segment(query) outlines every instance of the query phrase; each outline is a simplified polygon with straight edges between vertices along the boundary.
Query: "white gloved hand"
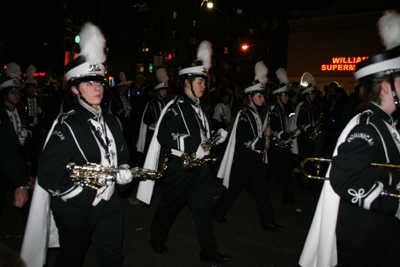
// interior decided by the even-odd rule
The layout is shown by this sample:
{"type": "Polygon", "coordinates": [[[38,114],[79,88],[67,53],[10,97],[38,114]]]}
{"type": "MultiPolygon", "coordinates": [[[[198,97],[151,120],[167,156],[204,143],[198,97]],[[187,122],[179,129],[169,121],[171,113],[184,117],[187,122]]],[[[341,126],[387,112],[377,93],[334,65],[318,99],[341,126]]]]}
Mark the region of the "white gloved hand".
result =
{"type": "Polygon", "coordinates": [[[20,136],[21,134],[21,137],[27,138],[28,136],[29,131],[25,129],[21,129],[20,136]]]}
{"type": "Polygon", "coordinates": [[[220,135],[220,137],[216,143],[216,144],[220,144],[224,142],[226,139],[228,135],[228,131],[227,131],[222,128],[221,127],[218,131],[218,132],[220,135]]]}
{"type": "Polygon", "coordinates": [[[196,152],[196,158],[200,159],[204,158],[204,157],[206,154],[202,146],[200,144],[196,152]]]}
{"type": "Polygon", "coordinates": [[[116,180],[118,184],[123,185],[127,184],[131,182],[132,182],[132,174],[130,170],[128,169],[129,165],[121,165],[120,168],[126,168],[121,170],[117,173],[116,180]]]}
{"type": "Polygon", "coordinates": [[[97,190],[95,198],[93,202],[92,201],[92,206],[96,206],[103,198],[102,192],[103,193],[107,188],[107,186],[104,186],[98,189],[97,190]]]}

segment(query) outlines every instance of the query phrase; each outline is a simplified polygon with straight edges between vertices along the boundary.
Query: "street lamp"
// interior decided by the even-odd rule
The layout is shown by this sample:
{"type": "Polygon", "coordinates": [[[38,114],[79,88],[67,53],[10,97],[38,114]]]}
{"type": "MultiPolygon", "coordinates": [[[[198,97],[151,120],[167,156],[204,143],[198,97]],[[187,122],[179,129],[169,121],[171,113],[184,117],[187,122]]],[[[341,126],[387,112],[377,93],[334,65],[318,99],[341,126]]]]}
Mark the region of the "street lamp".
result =
{"type": "Polygon", "coordinates": [[[268,64],[269,52],[269,47],[264,45],[258,44],[253,44],[249,45],[247,44],[243,44],[241,47],[243,51],[246,51],[250,48],[248,47],[253,47],[255,46],[260,47],[266,50],[266,64],[268,64]]]}
{"type": "Polygon", "coordinates": [[[213,6],[213,2],[212,2],[208,0],[203,0],[201,4],[201,8],[205,2],[207,3],[207,7],[210,8],[214,7],[213,6]]]}

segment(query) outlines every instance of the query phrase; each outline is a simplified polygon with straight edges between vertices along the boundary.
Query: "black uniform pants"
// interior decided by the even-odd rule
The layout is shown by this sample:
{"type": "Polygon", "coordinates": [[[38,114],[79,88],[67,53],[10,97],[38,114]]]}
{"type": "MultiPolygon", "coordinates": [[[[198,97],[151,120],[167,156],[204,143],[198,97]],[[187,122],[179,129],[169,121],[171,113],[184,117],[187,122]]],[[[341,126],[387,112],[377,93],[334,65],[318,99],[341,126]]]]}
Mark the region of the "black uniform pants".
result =
{"type": "Polygon", "coordinates": [[[92,241],[95,247],[97,262],[98,266],[105,266],[110,267],[122,265],[123,257],[122,247],[123,227],[123,216],[121,207],[118,196],[114,195],[109,201],[102,200],[97,206],[93,206],[88,209],[83,209],[72,205],[54,197],[51,200],[51,207],[58,231],[59,235],[60,248],[56,260],[56,266],[82,266],[84,261],[85,255],[92,241]]]}
{"type": "Polygon", "coordinates": [[[173,156],[166,172],[163,177],[162,196],[160,203],[153,218],[150,230],[150,239],[157,244],[165,244],[171,227],[176,218],[183,207],[188,204],[191,209],[197,235],[201,248],[200,257],[209,258],[213,258],[217,256],[218,251],[214,233],[213,221],[211,214],[213,203],[212,178],[211,170],[208,165],[199,167],[192,171],[186,171],[182,169],[182,162],[180,157],[173,156]]]}
{"type": "Polygon", "coordinates": [[[268,162],[268,176],[271,177],[276,173],[277,174],[277,178],[283,194],[282,197],[282,202],[285,204],[293,204],[295,200],[295,187],[296,181],[294,176],[292,176],[292,172],[294,167],[294,158],[290,148],[284,148],[280,149],[276,149],[270,151],[272,152],[268,155],[269,164],[268,162]]]}
{"type": "Polygon", "coordinates": [[[275,224],[275,218],[268,190],[266,173],[261,168],[261,156],[259,159],[250,161],[236,160],[232,170],[229,185],[229,189],[223,191],[213,209],[213,213],[220,214],[224,216],[232,205],[242,189],[248,181],[249,181],[254,193],[258,208],[260,221],[261,225],[275,224]]]}
{"type": "Polygon", "coordinates": [[[376,267],[374,266],[385,267],[400,266],[400,221],[392,215],[385,215],[363,209],[347,202],[341,200],[340,204],[336,230],[338,255],[338,263],[337,267],[342,267],[346,266],[351,267],[364,266],[376,267]]]}

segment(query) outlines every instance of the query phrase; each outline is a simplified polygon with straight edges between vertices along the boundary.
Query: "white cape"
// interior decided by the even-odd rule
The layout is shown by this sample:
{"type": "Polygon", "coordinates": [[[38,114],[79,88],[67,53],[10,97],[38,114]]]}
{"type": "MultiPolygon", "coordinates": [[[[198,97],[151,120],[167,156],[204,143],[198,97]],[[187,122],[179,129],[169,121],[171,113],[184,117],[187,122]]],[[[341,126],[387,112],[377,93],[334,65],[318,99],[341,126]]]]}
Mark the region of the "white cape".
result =
{"type": "MultiPolygon", "coordinates": [[[[42,267],[46,262],[47,248],[55,247],[59,247],[58,232],[50,207],[50,194],[41,187],[40,187],[36,178],[36,181],[34,189],[30,208],[28,220],[26,225],[24,237],[21,250],[21,257],[25,262],[28,267],[42,267]]],[[[54,128],[58,121],[58,118],[57,118],[48,134],[45,144],[46,145],[52,133],[54,128]]]]}
{"type": "MultiPolygon", "coordinates": [[[[158,170],[158,162],[161,149],[161,146],[157,138],[160,122],[161,124],[162,119],[170,105],[174,103],[174,100],[171,100],[162,111],[159,119],[157,123],[155,131],[152,138],[143,168],[153,170],[158,170]]],[[[150,204],[154,186],[155,181],[151,180],[146,180],[144,181],[140,181],[137,192],[136,198],[141,201],[147,204],[150,204]]]]}
{"type": "Polygon", "coordinates": [[[223,179],[223,184],[228,190],[229,188],[229,182],[231,170],[235,149],[236,139],[236,135],[237,127],[240,116],[242,112],[242,109],[237,115],[234,125],[232,129],[230,138],[228,143],[222,160],[217,175],[217,177],[223,179]]]}
{"type": "Polygon", "coordinates": [[[149,103],[147,104],[142,116],[140,128],[139,133],[139,135],[136,147],[137,147],[137,151],[143,153],[144,151],[146,141],[146,137],[148,128],[148,124],[147,126],[143,121],[146,111],[148,107],[149,103]]]}
{"type": "MultiPolygon", "coordinates": [[[[329,267],[337,265],[337,257],[336,236],[335,232],[339,206],[340,198],[334,191],[331,186],[329,181],[325,181],[317,206],[311,226],[298,264],[303,267],[329,267]]],[[[333,157],[337,156],[338,148],[346,139],[349,133],[358,123],[361,113],[352,119],[347,125],[341,134],[337,142],[333,155],[333,157]]],[[[330,175],[331,166],[329,166],[326,177],[330,175]]]]}

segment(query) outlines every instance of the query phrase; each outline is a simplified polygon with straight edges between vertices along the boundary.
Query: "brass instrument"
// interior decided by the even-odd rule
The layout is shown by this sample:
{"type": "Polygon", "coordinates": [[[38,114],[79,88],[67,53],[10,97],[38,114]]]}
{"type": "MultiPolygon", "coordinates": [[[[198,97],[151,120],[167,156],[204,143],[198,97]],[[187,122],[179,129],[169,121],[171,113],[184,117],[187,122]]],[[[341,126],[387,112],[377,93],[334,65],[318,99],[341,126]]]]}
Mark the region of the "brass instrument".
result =
{"type": "MultiPolygon", "coordinates": [[[[108,186],[107,182],[115,182],[117,173],[124,168],[119,168],[112,166],[106,167],[99,164],[93,163],[89,163],[82,165],[78,165],[72,162],[69,162],[66,167],[66,171],[72,172],[70,176],[75,185],[79,185],[85,188],[98,189],[105,186],[108,186]]],[[[167,152],[167,154],[163,163],[159,170],[157,171],[150,170],[137,167],[129,169],[131,172],[133,178],[139,178],[143,179],[156,180],[162,177],[167,168],[167,164],[170,158],[170,153],[167,152]]]]}
{"type": "MultiPolygon", "coordinates": [[[[184,170],[191,170],[203,165],[207,162],[213,162],[217,161],[217,157],[216,157],[215,153],[209,153],[211,154],[205,156],[204,158],[200,159],[196,158],[196,153],[187,154],[189,153],[183,153],[181,157],[182,157],[182,166],[184,170]]],[[[200,145],[203,147],[204,151],[210,151],[213,146],[217,143],[221,136],[222,135],[218,132],[200,145]]]]}
{"type": "Polygon", "coordinates": [[[229,133],[231,132],[231,126],[229,122],[228,122],[224,111],[221,106],[220,111],[221,115],[227,128],[229,133]]]}
{"type": "MultiPolygon", "coordinates": [[[[330,164],[332,161],[332,159],[318,158],[313,157],[315,158],[305,158],[300,164],[300,170],[302,174],[303,175],[308,178],[314,179],[323,180],[325,181],[330,179],[328,177],[320,176],[321,169],[321,165],[322,163],[326,163],[330,164]],[[304,165],[309,161],[313,162],[317,162],[316,167],[316,175],[313,175],[305,173],[304,169],[304,165]]],[[[390,170],[389,171],[389,177],[391,177],[391,172],[394,171],[400,171],[400,165],[398,164],[386,163],[371,163],[371,166],[374,167],[386,169],[390,170]]],[[[400,193],[398,194],[392,193],[385,190],[383,190],[380,194],[384,196],[388,196],[393,197],[400,198],[400,193]]]]}
{"type": "Polygon", "coordinates": [[[309,134],[309,138],[313,140],[314,141],[318,138],[321,133],[321,130],[319,130],[319,126],[320,127],[323,115],[322,111],[320,115],[320,116],[316,122],[314,124],[315,131],[313,133],[309,134]]]}
{"type": "Polygon", "coordinates": [[[287,141],[281,140],[283,139],[276,139],[274,140],[275,142],[275,148],[278,149],[292,148],[293,144],[293,142],[289,140],[287,141]]]}

